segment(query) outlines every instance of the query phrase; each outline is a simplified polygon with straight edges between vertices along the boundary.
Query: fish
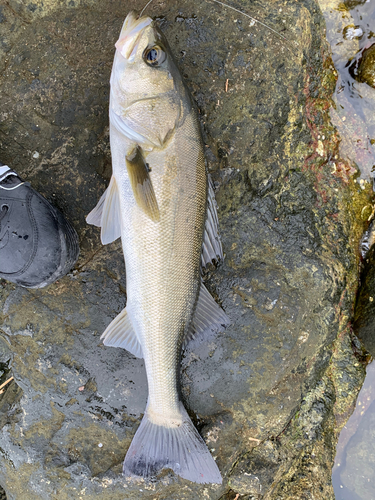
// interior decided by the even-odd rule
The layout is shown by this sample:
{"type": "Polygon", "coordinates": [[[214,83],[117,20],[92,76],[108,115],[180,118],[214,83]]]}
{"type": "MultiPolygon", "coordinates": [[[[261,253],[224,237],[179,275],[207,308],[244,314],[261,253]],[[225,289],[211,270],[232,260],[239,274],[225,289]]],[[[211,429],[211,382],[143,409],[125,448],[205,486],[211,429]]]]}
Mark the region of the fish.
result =
{"type": "Polygon", "coordinates": [[[215,461],[184,407],[179,391],[179,369],[181,352],[184,344],[194,337],[229,324],[229,319],[202,283],[201,270],[209,263],[223,259],[223,251],[218,229],[217,207],[212,183],[206,172],[203,143],[197,108],[180,74],[165,36],[151,18],[132,11],[126,17],[117,43],[110,81],[110,97],[109,110],[112,175],[109,185],[96,206],[86,218],[88,223],[101,227],[101,242],[107,244],[121,237],[125,263],[127,299],[126,307],[108,326],[101,337],[105,346],[122,348],[145,361],[148,385],[148,399],[144,415],[125,456],[123,474],[128,477],[153,478],[164,468],[171,469],[179,476],[196,483],[222,483],[222,477],[215,461]]]}

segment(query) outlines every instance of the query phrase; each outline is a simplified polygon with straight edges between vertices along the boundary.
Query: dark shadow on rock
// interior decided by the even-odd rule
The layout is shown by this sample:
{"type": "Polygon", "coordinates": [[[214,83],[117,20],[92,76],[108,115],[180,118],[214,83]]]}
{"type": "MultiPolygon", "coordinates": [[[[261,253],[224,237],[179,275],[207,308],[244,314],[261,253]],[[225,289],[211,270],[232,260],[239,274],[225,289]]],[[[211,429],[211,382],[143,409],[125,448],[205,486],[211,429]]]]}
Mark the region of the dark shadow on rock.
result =
{"type": "Polygon", "coordinates": [[[366,255],[363,263],[363,267],[360,279],[361,283],[357,297],[355,306],[354,319],[354,332],[362,342],[367,351],[375,358],[375,246],[372,246],[366,255]]]}

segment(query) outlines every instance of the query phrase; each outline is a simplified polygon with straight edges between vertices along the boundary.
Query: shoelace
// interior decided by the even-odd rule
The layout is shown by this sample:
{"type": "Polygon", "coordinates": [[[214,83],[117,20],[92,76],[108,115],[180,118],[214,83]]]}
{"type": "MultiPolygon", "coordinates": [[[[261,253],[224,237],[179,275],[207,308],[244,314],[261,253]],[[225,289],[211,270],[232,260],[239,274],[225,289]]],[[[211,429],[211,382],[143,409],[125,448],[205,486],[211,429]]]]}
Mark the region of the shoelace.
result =
{"type": "Polygon", "coordinates": [[[6,187],[1,184],[1,180],[2,181],[8,177],[14,175],[12,176],[17,176],[17,174],[6,165],[2,165],[1,167],[0,165],[0,188],[8,191],[16,189],[21,186],[25,182],[23,181],[21,182],[15,186],[11,187],[6,187]]]}

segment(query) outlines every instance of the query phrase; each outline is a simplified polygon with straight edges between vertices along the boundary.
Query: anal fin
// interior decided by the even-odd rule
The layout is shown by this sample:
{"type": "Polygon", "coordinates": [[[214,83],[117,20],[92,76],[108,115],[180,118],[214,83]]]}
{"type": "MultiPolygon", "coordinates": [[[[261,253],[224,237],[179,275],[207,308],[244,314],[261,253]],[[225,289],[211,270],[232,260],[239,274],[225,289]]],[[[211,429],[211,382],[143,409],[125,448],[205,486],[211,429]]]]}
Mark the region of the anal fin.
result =
{"type": "Polygon", "coordinates": [[[141,345],[139,342],[128,315],[126,309],[123,309],[109,325],[101,336],[104,345],[114,347],[120,347],[125,349],[138,358],[143,358],[143,354],[141,345]]]}

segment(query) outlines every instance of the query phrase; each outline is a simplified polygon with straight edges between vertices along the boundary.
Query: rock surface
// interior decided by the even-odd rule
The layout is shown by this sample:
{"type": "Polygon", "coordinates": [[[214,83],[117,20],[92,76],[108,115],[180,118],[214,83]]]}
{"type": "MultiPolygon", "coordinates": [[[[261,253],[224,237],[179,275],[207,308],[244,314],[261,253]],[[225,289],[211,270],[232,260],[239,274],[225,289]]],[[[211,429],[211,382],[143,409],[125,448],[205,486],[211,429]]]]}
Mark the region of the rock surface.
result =
{"type": "Polygon", "coordinates": [[[363,55],[358,67],[358,80],[365,83],[374,88],[375,88],[375,44],[370,46],[370,47],[363,51],[363,55]]]}
{"type": "Polygon", "coordinates": [[[26,290],[2,281],[0,294],[2,382],[11,375],[15,377],[0,398],[0,481],[9,499],[197,499],[334,499],[330,476],[337,434],[351,411],[364,374],[361,349],[352,338],[350,324],[358,274],[358,242],[364,227],[360,215],[370,193],[353,182],[351,167],[338,157],[339,137],[328,115],[336,79],[325,37],[325,23],[316,1],[258,3],[257,8],[245,1],[242,9],[283,34],[288,42],[240,14],[208,2],[155,0],[145,13],[158,18],[200,111],[208,164],[215,185],[225,261],[205,272],[205,284],[233,321],[226,331],[190,343],[184,351],[181,369],[183,400],[216,459],[224,479],[222,485],[195,485],[164,471],[155,482],[128,483],[121,475],[122,461],[146,405],[147,389],[144,363],[124,351],[103,347],[98,337],[126,303],[126,281],[120,242],[102,248],[97,229],[88,226],[84,219],[105,189],[111,174],[108,134],[108,83],[116,39],[124,18],[131,8],[141,9],[144,3],[115,0],[32,3],[0,0],[0,23],[5,36],[0,48],[1,90],[0,135],[1,158],[26,178],[71,220],[80,236],[81,257],[72,273],[43,290],[26,290]]]}
{"type": "MultiPolygon", "coordinates": [[[[363,272],[361,274],[361,286],[356,301],[354,315],[354,322],[353,326],[356,334],[362,342],[366,349],[374,358],[375,354],[375,334],[374,330],[375,310],[375,268],[374,264],[375,260],[375,247],[373,246],[368,252],[365,257],[363,272]]],[[[370,230],[373,235],[374,226],[373,223],[370,230]]]]}

